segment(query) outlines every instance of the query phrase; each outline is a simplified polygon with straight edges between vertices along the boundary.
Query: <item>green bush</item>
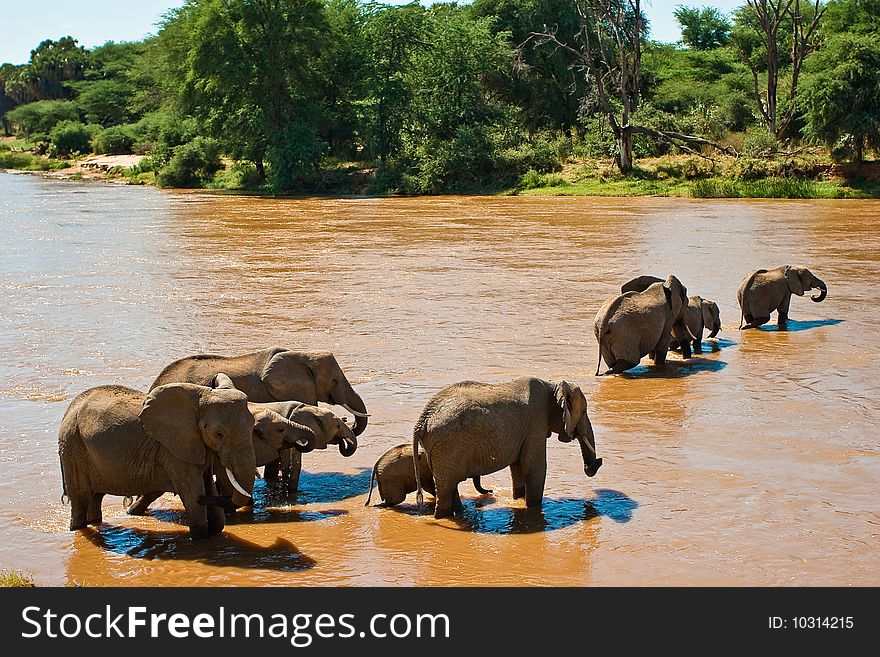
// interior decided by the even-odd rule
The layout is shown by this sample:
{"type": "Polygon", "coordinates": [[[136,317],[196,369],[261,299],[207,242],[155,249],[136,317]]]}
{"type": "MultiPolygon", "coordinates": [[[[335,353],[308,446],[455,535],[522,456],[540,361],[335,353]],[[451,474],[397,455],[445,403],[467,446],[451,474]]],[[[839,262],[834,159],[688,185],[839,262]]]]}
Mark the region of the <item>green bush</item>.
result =
{"type": "Polygon", "coordinates": [[[95,153],[110,154],[128,154],[133,152],[133,146],[135,139],[134,130],[134,126],[128,125],[123,126],[114,126],[103,130],[95,135],[92,143],[92,147],[95,153]]]}
{"type": "Polygon", "coordinates": [[[778,150],[779,144],[773,135],[772,135],[762,126],[752,126],[746,130],[743,145],[742,154],[749,156],[757,156],[770,154],[778,150]]]}
{"type": "Polygon", "coordinates": [[[72,101],[60,100],[44,100],[21,105],[10,111],[6,115],[10,122],[17,128],[19,132],[29,136],[41,136],[48,135],[57,124],[63,121],[77,121],[79,116],[76,106],[72,101]]]}
{"type": "Polygon", "coordinates": [[[157,173],[156,180],[158,185],[164,187],[200,187],[206,185],[223,166],[220,159],[219,146],[215,140],[203,137],[197,137],[190,142],[176,147],[168,163],[161,167],[157,173]]]}
{"type": "Polygon", "coordinates": [[[540,173],[534,170],[529,170],[521,177],[517,188],[522,189],[533,189],[547,187],[559,187],[570,186],[570,183],[561,174],[555,173],[540,173]]]}
{"type": "Polygon", "coordinates": [[[16,152],[5,152],[0,152],[0,169],[12,169],[32,171],[52,171],[68,167],[69,166],[67,162],[61,160],[44,158],[30,153],[16,152]]]}
{"type": "Polygon", "coordinates": [[[49,140],[52,146],[53,154],[64,155],[79,153],[83,154],[91,152],[91,142],[100,126],[89,125],[76,121],[61,121],[50,131],[49,140]]]}

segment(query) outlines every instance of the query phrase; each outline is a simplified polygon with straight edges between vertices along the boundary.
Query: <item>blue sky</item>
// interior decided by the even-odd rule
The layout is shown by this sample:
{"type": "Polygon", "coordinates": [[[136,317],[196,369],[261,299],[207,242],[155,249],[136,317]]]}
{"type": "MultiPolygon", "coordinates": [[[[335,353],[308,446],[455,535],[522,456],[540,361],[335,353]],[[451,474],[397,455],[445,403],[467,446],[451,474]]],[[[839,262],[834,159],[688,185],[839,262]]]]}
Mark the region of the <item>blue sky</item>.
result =
{"type": "MultiPolygon", "coordinates": [[[[133,2],[108,0],[0,0],[0,62],[25,63],[29,58],[30,51],[45,38],[59,38],[66,35],[74,36],[85,47],[93,47],[108,41],[123,41],[138,40],[155,31],[156,24],[167,10],[183,5],[183,0],[137,0],[133,2]]],[[[680,34],[672,12],[677,5],[702,6],[714,6],[725,12],[743,4],[746,0],[643,0],[644,8],[652,27],[652,38],[669,42],[678,41],[680,34]]],[[[403,0],[391,0],[391,4],[403,4],[403,0]]]]}

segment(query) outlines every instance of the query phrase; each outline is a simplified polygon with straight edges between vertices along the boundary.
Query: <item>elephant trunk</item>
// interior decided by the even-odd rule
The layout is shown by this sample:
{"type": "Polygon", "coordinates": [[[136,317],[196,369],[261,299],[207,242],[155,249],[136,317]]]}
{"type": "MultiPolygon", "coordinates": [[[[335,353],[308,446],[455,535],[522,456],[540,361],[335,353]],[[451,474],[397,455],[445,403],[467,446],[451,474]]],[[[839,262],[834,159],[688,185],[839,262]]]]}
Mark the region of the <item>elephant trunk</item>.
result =
{"type": "Polygon", "coordinates": [[[350,437],[340,437],[338,443],[338,447],[340,454],[344,457],[349,457],[353,455],[357,449],[357,438],[354,436],[350,437]]]}
{"type": "Polygon", "coordinates": [[[234,490],[233,500],[240,506],[250,503],[249,499],[242,501],[246,498],[252,498],[255,479],[256,466],[253,447],[243,448],[233,452],[221,452],[220,459],[226,475],[234,490]]]}
{"type": "Polygon", "coordinates": [[[366,406],[360,397],[349,384],[348,389],[348,393],[345,400],[340,405],[355,416],[355,423],[353,427],[353,431],[356,437],[365,431],[368,421],[368,417],[366,406]]]}
{"type": "Polygon", "coordinates": [[[819,295],[810,297],[812,301],[817,302],[822,302],[826,298],[827,294],[827,287],[825,283],[820,279],[814,277],[814,287],[818,288],[820,291],[819,295]]]}
{"type": "Polygon", "coordinates": [[[584,466],[584,471],[587,476],[594,477],[604,460],[596,456],[595,439],[591,424],[586,416],[579,425],[576,437],[580,445],[584,466]]]}
{"type": "Polygon", "coordinates": [[[317,438],[313,430],[307,426],[287,419],[286,420],[293,431],[294,435],[294,441],[292,445],[287,445],[293,447],[301,453],[307,453],[314,450],[317,445],[317,438]]]}
{"type": "Polygon", "coordinates": [[[719,332],[722,328],[721,322],[719,321],[718,321],[713,329],[709,334],[708,337],[711,338],[715,338],[719,332]]]}

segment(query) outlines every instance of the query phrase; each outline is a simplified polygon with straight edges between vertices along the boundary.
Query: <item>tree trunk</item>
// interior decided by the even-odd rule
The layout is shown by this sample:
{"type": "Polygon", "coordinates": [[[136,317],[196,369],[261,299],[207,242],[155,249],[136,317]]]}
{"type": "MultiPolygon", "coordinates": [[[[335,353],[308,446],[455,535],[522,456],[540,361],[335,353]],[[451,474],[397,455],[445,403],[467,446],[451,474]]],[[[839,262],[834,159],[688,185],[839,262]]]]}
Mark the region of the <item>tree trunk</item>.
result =
{"type": "Polygon", "coordinates": [[[262,158],[257,158],[254,163],[258,174],[261,180],[265,180],[266,176],[265,167],[262,158]]]}
{"type": "Polygon", "coordinates": [[[617,136],[618,148],[617,163],[620,170],[624,175],[629,174],[633,167],[633,133],[627,128],[622,128],[617,136]]]}

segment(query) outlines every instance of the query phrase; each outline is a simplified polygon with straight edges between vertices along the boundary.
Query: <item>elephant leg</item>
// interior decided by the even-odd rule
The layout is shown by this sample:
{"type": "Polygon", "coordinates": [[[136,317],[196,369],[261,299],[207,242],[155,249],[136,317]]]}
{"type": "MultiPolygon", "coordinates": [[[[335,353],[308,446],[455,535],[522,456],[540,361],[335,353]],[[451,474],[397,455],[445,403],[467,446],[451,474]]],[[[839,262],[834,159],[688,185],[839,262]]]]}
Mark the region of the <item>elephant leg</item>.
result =
{"type": "Polygon", "coordinates": [[[521,499],[525,497],[525,482],[519,461],[510,464],[510,469],[512,482],[513,496],[514,499],[521,499]]]}
{"type": "Polygon", "coordinates": [[[457,482],[451,479],[446,480],[442,479],[435,478],[436,497],[434,519],[439,519],[451,516],[454,514],[455,501],[458,496],[457,487],[457,482]]]}
{"type": "Polygon", "coordinates": [[[126,512],[129,515],[144,515],[149,505],[161,496],[162,492],[158,491],[145,494],[138,497],[131,505],[127,507],[126,512]]]}
{"type": "Polygon", "coordinates": [[[626,360],[618,359],[611,365],[610,369],[606,371],[606,374],[619,374],[635,367],[639,364],[638,363],[626,360]]]}
{"type": "Polygon", "coordinates": [[[521,455],[520,461],[525,484],[525,495],[527,508],[540,508],[542,504],[546,475],[546,443],[538,440],[534,445],[526,444],[521,455]]]}
{"type": "Polygon", "coordinates": [[[277,459],[265,465],[264,470],[263,477],[265,481],[270,482],[278,480],[281,463],[280,459],[277,459]]]}
{"type": "Polygon", "coordinates": [[[743,325],[743,330],[751,328],[756,328],[765,324],[770,321],[770,317],[768,314],[767,316],[757,317],[752,317],[744,327],[743,325]]]}
{"type": "Polygon", "coordinates": [[[302,467],[302,455],[297,449],[288,449],[282,451],[281,461],[282,463],[282,478],[285,488],[289,495],[297,495],[302,467]]]}
{"type": "Polygon", "coordinates": [[[702,342],[698,340],[693,340],[692,346],[693,348],[693,353],[698,354],[702,354],[702,342]]]}
{"type": "Polygon", "coordinates": [[[453,512],[457,514],[463,514],[464,510],[463,504],[460,497],[457,485],[453,490],[453,512]]]}
{"type": "Polygon", "coordinates": [[[787,328],[787,324],[789,317],[791,294],[787,294],[780,305],[777,310],[778,313],[777,324],[780,329],[784,329],[787,328]]]}
{"type": "Polygon", "coordinates": [[[85,528],[88,524],[88,516],[89,506],[93,495],[87,491],[83,493],[69,493],[71,508],[71,516],[70,529],[75,530],[85,528]]]}
{"type": "Polygon", "coordinates": [[[206,495],[205,484],[202,476],[180,482],[175,487],[186,510],[191,539],[195,540],[207,537],[210,533],[208,522],[208,507],[198,502],[200,497],[206,495]]]}
{"type": "MultiPolygon", "coordinates": [[[[207,526],[209,535],[219,534],[225,528],[225,512],[220,506],[214,504],[205,506],[207,519],[207,526]]],[[[205,476],[204,481],[205,490],[207,496],[218,496],[218,490],[209,471],[205,476]]]]}
{"type": "Polygon", "coordinates": [[[104,495],[103,493],[95,493],[90,498],[88,507],[87,520],[88,524],[94,525],[102,523],[102,503],[104,495]]]}
{"type": "Polygon", "coordinates": [[[655,349],[654,356],[651,358],[656,366],[661,366],[665,364],[668,351],[668,344],[664,346],[659,346],[655,349]]]}

